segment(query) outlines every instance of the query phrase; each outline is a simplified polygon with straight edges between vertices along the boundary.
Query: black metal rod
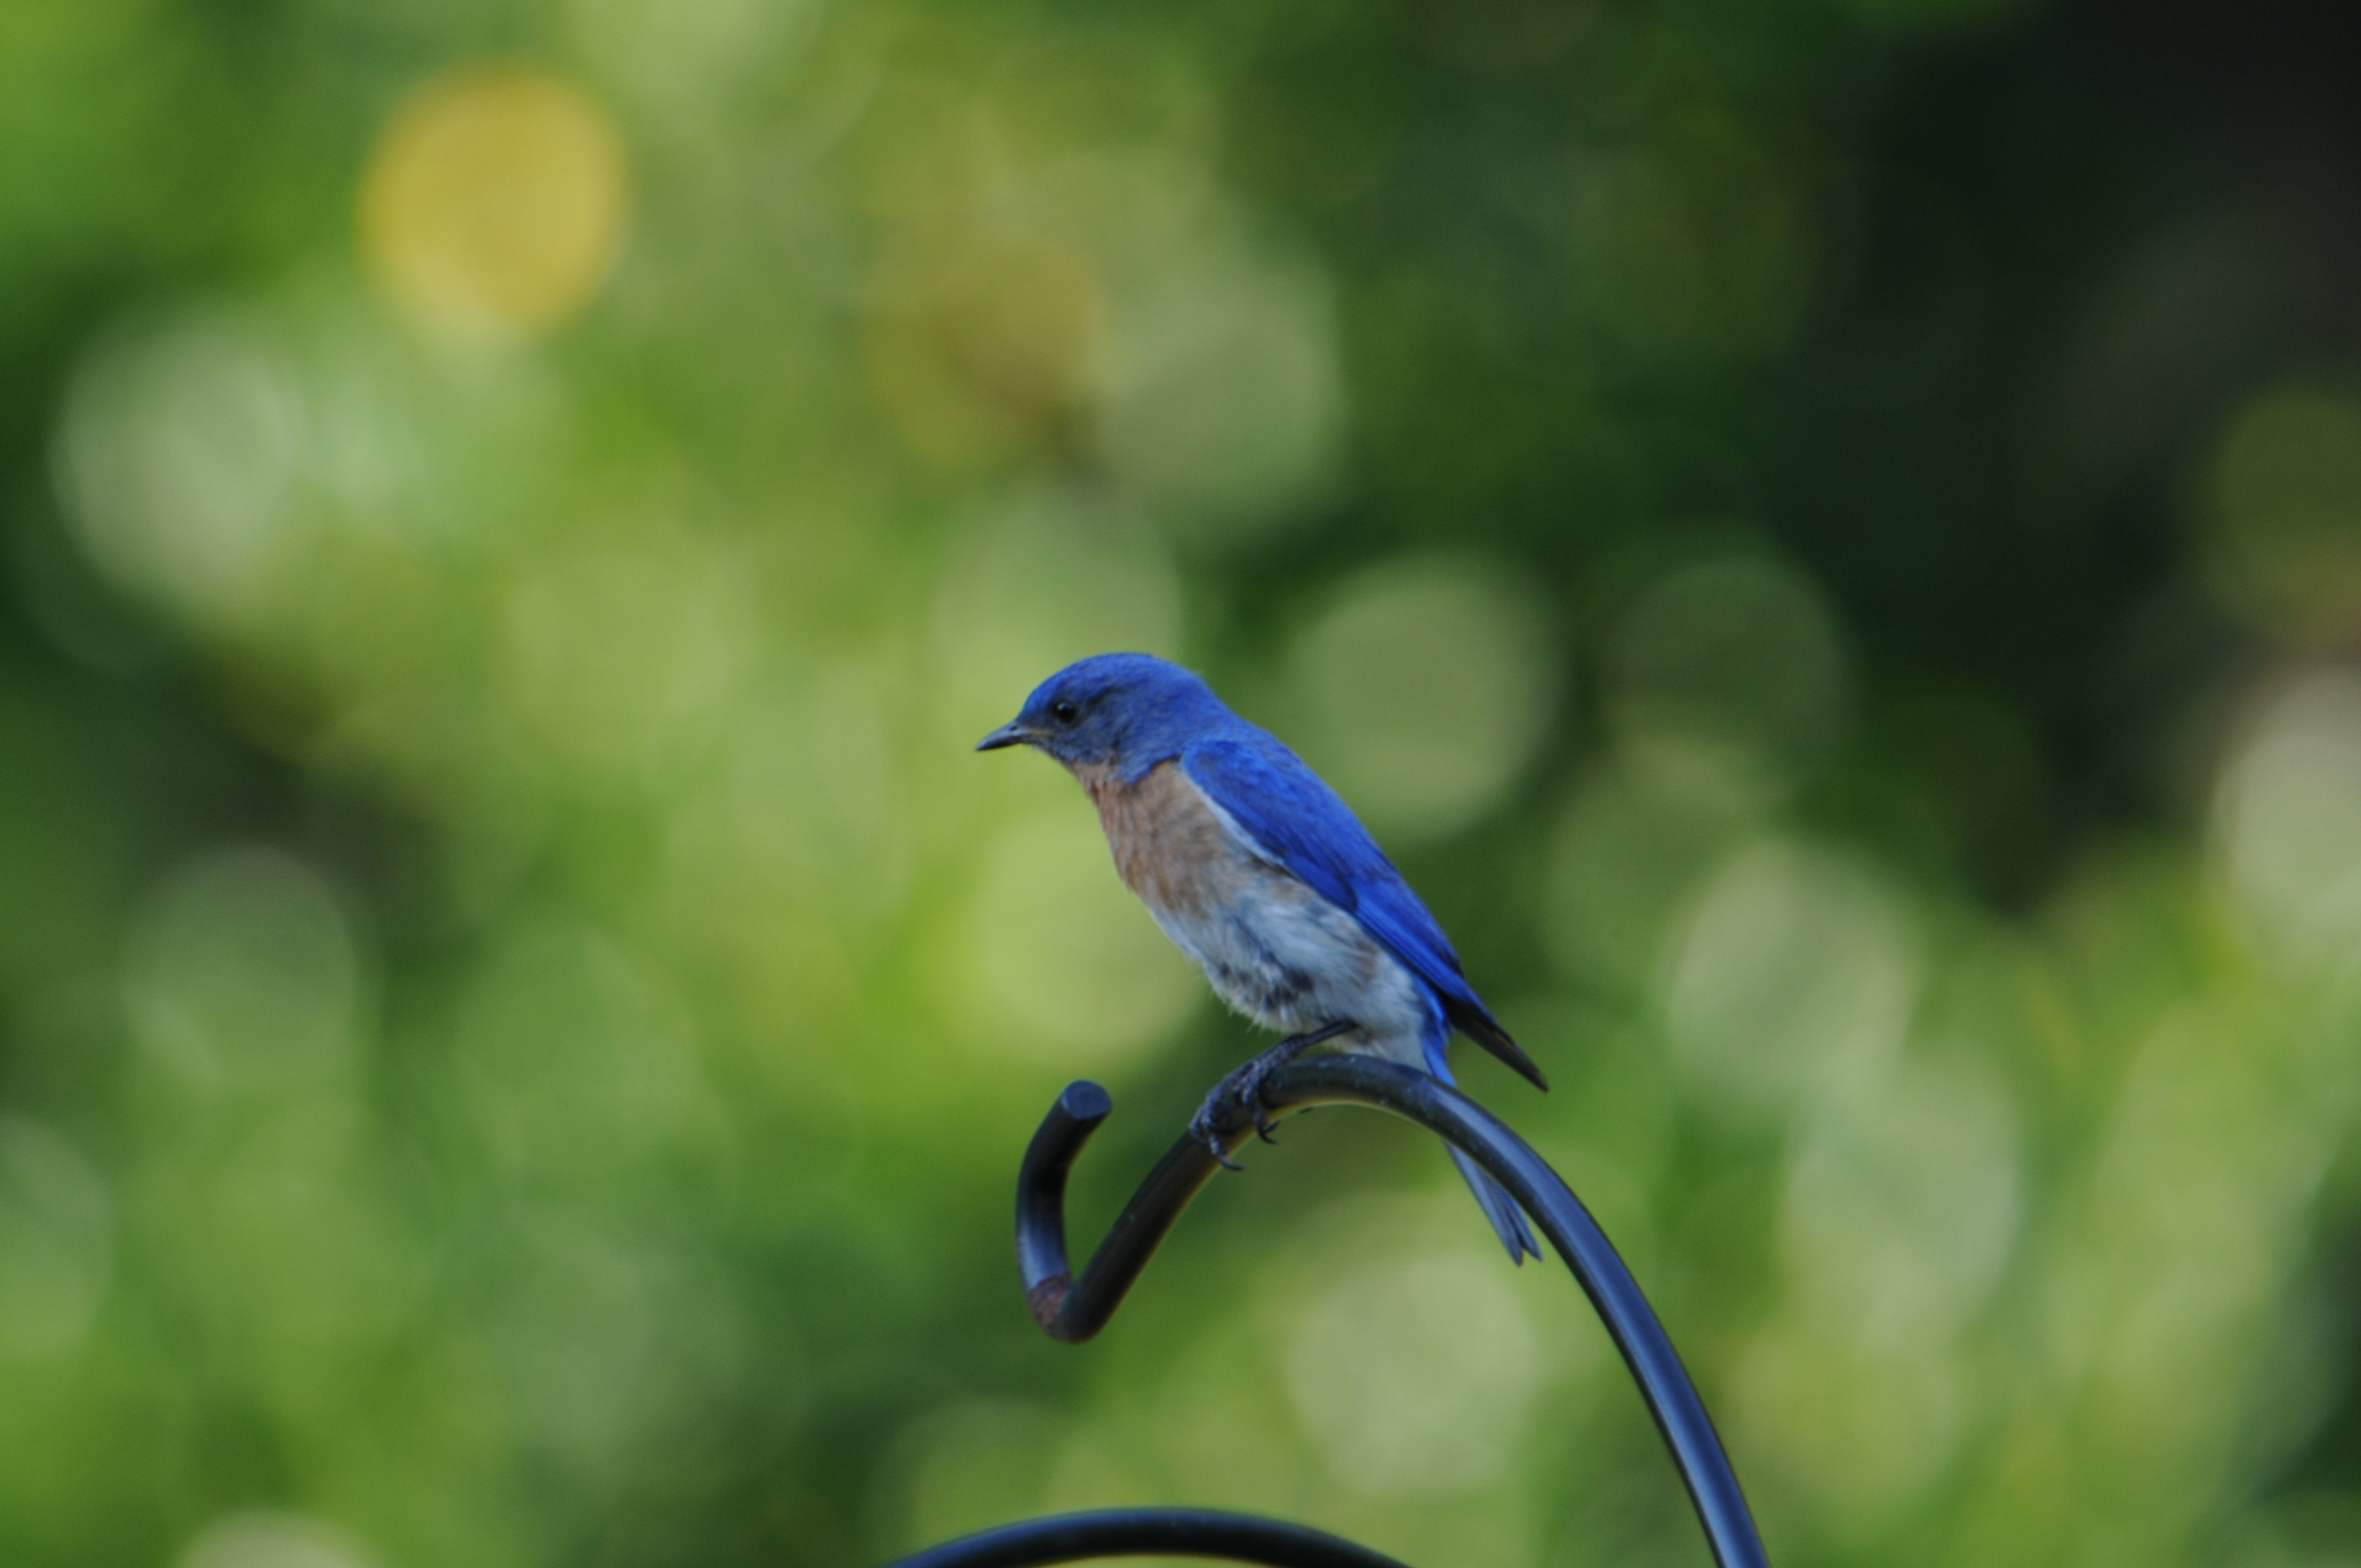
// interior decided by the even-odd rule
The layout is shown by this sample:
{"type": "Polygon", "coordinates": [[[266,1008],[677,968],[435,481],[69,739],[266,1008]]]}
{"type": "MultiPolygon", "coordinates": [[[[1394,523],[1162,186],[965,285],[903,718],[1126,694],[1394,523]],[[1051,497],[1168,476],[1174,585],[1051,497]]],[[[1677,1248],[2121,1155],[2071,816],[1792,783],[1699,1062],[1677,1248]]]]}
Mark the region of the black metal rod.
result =
{"type": "MultiPolygon", "coordinates": [[[[1720,1568],[1767,1568],[1768,1556],[1720,1440],[1674,1346],[1640,1288],[1606,1235],[1562,1178],[1527,1145],[1489,1113],[1427,1073],[1370,1057],[1340,1053],[1305,1058],[1280,1070],[1263,1085],[1262,1099],[1275,1116],[1326,1103],[1354,1103],[1388,1111],[1424,1127],[1469,1156],[1512,1195],[1554,1245],[1603,1320],[1656,1420],[1720,1568]]],[[[1064,1343],[1086,1341],[1103,1329],[1181,1212],[1219,1168],[1213,1152],[1187,1135],[1176,1143],[1142,1184],[1077,1282],[1071,1273],[1064,1234],[1063,1190],[1074,1157],[1112,1106],[1103,1088],[1082,1081],[1069,1087],[1028,1147],[1020,1179],[1016,1221],[1018,1254],[1028,1301],[1045,1331],[1064,1343]]],[[[1243,1124],[1223,1130],[1224,1153],[1245,1143],[1251,1130],[1243,1124]]]]}
{"type": "Polygon", "coordinates": [[[1101,1086],[1082,1080],[1068,1086],[1037,1132],[1020,1167],[1016,1231],[1018,1257],[1028,1304],[1044,1331],[1061,1343],[1080,1343],[1102,1330],[1189,1202],[1221,1168],[1213,1150],[1184,1135],[1148,1174],[1101,1244],[1079,1286],[1071,1277],[1064,1232],[1063,1196],[1071,1164],[1082,1146],[1112,1110],[1111,1099],[1101,1086]]]}
{"type": "Polygon", "coordinates": [[[1395,1560],[1325,1532],[1253,1517],[1198,1509],[1134,1508],[1053,1516],[984,1530],[939,1545],[901,1560],[894,1568],[1025,1568],[1091,1559],[1145,1555],[1213,1558],[1265,1564],[1271,1568],[1404,1568],[1395,1560]]]}

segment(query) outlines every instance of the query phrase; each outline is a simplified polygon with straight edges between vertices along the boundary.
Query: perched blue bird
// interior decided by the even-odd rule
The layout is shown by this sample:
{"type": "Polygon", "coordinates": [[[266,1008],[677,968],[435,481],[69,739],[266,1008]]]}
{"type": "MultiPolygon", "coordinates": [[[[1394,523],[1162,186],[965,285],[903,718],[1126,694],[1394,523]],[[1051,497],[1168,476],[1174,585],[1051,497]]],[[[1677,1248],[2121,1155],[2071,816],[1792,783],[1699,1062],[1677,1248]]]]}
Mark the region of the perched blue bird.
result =
{"type": "MultiPolygon", "coordinates": [[[[1545,1091],[1543,1075],[1477,996],[1440,927],[1342,799],[1278,739],[1231,712],[1198,674],[1151,655],[1114,652],[1083,660],[1052,675],[1033,692],[1016,718],[982,740],[978,751],[1031,744],[1064,763],[1093,798],[1121,876],[1175,944],[1201,967],[1223,1001],[1256,1023],[1290,1035],[1224,1079],[1200,1109],[1191,1130],[1219,1155],[1214,1128],[1243,1110],[1262,1124],[1259,1088],[1271,1072],[1320,1042],[1418,1067],[1450,1083],[1446,1049],[1456,1028],[1545,1091]]],[[[1456,1149],[1453,1157],[1515,1262],[1540,1250],[1514,1200],[1456,1149]]]]}

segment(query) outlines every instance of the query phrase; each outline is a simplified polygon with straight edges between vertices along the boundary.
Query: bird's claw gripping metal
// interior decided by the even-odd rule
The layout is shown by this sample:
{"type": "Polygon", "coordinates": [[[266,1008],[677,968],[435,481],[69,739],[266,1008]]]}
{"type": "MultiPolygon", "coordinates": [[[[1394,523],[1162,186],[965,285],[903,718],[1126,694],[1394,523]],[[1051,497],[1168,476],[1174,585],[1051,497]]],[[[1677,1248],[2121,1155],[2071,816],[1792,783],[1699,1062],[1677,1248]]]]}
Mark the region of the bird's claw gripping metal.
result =
{"type": "Polygon", "coordinates": [[[1274,1143],[1272,1120],[1262,1092],[1271,1076],[1311,1048],[1357,1027],[1351,1020],[1336,1020],[1315,1029],[1286,1037],[1224,1076],[1207,1095],[1189,1124],[1190,1135],[1202,1145],[1224,1168],[1235,1171],[1244,1168],[1227,1157],[1225,1135],[1249,1121],[1257,1136],[1266,1143],[1274,1143]]]}
{"type": "Polygon", "coordinates": [[[1263,1079],[1251,1071],[1263,1060],[1259,1058],[1224,1077],[1207,1096],[1189,1124],[1189,1135],[1206,1148],[1224,1168],[1240,1172],[1244,1168],[1227,1156],[1226,1135],[1242,1121],[1251,1118],[1257,1135],[1270,1143],[1268,1115],[1257,1094],[1263,1079]]]}
{"type": "Polygon", "coordinates": [[[1189,1134],[1193,1140],[1203,1146],[1221,1168],[1233,1172],[1242,1172],[1245,1168],[1229,1157],[1224,1148],[1221,1133],[1202,1109],[1190,1124],[1189,1134]]]}

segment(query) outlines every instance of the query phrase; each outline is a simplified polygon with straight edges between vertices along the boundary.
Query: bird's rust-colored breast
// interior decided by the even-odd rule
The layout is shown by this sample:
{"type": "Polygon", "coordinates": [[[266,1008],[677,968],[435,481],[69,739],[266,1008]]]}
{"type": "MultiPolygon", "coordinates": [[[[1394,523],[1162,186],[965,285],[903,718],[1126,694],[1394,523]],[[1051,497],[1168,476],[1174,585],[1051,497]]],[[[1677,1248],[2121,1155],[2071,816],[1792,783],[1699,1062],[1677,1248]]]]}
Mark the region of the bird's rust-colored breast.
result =
{"type": "Polygon", "coordinates": [[[1216,898],[1221,873],[1236,853],[1225,828],[1177,763],[1167,762],[1134,784],[1126,783],[1112,769],[1085,767],[1074,770],[1095,803],[1118,870],[1127,886],[1151,907],[1177,913],[1202,913],[1216,898]]]}

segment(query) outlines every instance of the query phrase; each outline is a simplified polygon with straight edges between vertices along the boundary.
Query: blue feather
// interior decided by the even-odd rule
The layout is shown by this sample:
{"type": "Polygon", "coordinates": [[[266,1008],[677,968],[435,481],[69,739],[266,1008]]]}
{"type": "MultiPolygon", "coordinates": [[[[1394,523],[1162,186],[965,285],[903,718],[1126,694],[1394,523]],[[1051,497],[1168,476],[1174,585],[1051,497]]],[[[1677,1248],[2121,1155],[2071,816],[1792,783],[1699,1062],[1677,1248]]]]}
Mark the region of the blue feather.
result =
{"type": "MultiPolygon", "coordinates": [[[[1266,856],[1347,913],[1433,994],[1444,1019],[1542,1088],[1547,1086],[1538,1069],[1493,1017],[1464,975],[1458,957],[1437,923],[1342,798],[1284,744],[1247,722],[1227,714],[1216,731],[1183,745],[1178,756],[1190,779],[1231,817],[1266,856]]],[[[1446,1028],[1429,1043],[1430,1062],[1439,1064],[1446,1028]]]]}

